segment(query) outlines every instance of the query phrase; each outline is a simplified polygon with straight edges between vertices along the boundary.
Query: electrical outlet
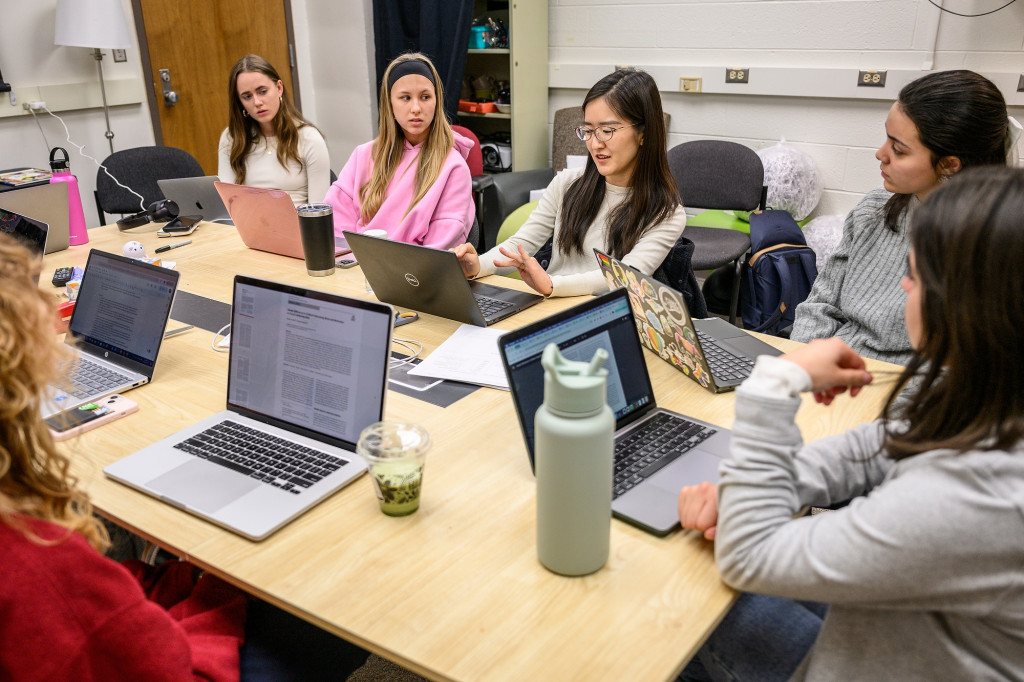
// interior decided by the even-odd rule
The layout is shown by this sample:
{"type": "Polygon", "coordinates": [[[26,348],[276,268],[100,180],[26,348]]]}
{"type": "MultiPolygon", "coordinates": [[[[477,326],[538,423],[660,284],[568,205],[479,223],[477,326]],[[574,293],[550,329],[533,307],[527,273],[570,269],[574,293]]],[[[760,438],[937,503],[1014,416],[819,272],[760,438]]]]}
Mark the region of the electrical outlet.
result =
{"type": "Polygon", "coordinates": [[[112,55],[114,63],[127,62],[126,52],[124,49],[112,49],[112,55]]]}
{"type": "Polygon", "coordinates": [[[884,87],[886,79],[886,70],[860,70],[857,83],[858,87],[884,87]]]}
{"type": "Polygon", "coordinates": [[[749,69],[741,67],[726,68],[726,77],[725,81],[727,84],[740,83],[748,83],[749,73],[749,69]]]}
{"type": "Polygon", "coordinates": [[[679,92],[697,93],[701,92],[702,86],[702,77],[680,77],[679,82],[679,92]]]}
{"type": "Polygon", "coordinates": [[[48,108],[44,101],[34,101],[32,102],[23,102],[23,108],[27,111],[44,111],[48,108]]]}

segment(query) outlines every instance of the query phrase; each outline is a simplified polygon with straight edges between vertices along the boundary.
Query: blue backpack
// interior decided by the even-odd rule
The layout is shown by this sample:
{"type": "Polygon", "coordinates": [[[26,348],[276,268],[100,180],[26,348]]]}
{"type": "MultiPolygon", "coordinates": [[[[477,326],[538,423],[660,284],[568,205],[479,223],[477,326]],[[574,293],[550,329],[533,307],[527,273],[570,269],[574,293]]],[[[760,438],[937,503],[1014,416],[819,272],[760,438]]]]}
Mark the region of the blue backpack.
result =
{"type": "Polygon", "coordinates": [[[750,213],[751,254],[744,263],[741,287],[741,314],[745,330],[786,336],[794,321],[796,307],[807,298],[817,274],[815,254],[808,245],[799,226],[788,212],[781,210],[767,210],[760,213],[750,213]]]}

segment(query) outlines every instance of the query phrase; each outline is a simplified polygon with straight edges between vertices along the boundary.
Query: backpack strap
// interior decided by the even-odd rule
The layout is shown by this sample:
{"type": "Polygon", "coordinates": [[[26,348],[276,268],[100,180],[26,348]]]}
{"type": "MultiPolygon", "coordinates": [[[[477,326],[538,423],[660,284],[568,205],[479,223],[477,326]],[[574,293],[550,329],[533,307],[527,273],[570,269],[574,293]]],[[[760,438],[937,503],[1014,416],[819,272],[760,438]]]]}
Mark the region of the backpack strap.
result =
{"type": "Polygon", "coordinates": [[[808,249],[807,245],[793,244],[778,244],[763,249],[752,255],[748,261],[748,263],[752,268],[759,257],[767,253],[783,248],[793,248],[808,249]]]}

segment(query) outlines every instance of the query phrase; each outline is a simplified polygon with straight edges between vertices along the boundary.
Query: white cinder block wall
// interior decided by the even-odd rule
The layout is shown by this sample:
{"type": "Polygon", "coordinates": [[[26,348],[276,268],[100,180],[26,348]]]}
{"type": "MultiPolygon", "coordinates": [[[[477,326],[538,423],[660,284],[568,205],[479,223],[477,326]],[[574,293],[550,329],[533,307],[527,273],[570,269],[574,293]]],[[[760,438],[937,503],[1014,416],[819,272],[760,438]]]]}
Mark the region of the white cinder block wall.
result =
{"type": "MultiPolygon", "coordinates": [[[[996,80],[1011,104],[1011,113],[1024,122],[1024,93],[1016,93],[1018,76],[1024,72],[1024,2],[985,17],[970,19],[943,14],[926,0],[645,0],[549,0],[550,122],[556,109],[578,105],[589,86],[617,65],[626,64],[648,69],[659,81],[666,110],[671,114],[670,145],[697,138],[731,139],[757,149],[783,139],[811,155],[823,175],[826,190],[815,214],[846,213],[863,193],[881,184],[873,151],[882,142],[884,117],[901,84],[932,69],[972,68],[996,80]],[[853,87],[858,69],[888,69],[888,87],[882,90],[853,87]],[[751,68],[748,85],[724,86],[726,67],[751,68]],[[678,93],[679,76],[703,76],[702,94],[678,93]]],[[[340,169],[355,146],[370,139],[375,131],[372,0],[291,0],[304,111],[326,134],[333,168],[340,169]]],[[[2,26],[9,39],[0,43],[0,69],[15,89],[72,83],[87,91],[97,89],[95,64],[84,48],[53,47],[54,0],[6,6],[2,26]]],[[[0,106],[19,115],[0,116],[0,167],[45,166],[47,147],[35,121],[0,95],[0,106]]],[[[153,143],[148,107],[144,102],[111,107],[116,149],[153,143]]],[[[100,159],[108,153],[101,109],[92,108],[63,113],[74,138],[100,159]]],[[[97,224],[92,196],[96,175],[91,163],[73,153],[71,166],[79,177],[88,225],[97,224]]],[[[138,48],[128,50],[128,63],[103,62],[107,80],[142,82],[138,48]]],[[[934,0],[949,9],[966,14],[990,11],[1005,0],[934,0]]],[[[43,114],[40,122],[51,146],[64,139],[59,123],[43,114]]],[[[122,0],[132,28],[131,0],[122,0]]],[[[550,149],[550,140],[537,141],[550,149]]]]}
{"type": "MultiPolygon", "coordinates": [[[[621,64],[648,69],[660,84],[665,110],[671,114],[669,146],[700,138],[729,139],[759,150],[782,139],[811,155],[823,176],[825,191],[814,215],[848,212],[864,193],[882,184],[874,151],[884,141],[884,118],[901,85],[933,69],[970,68],[994,79],[1011,105],[1010,113],[1024,122],[1024,93],[1016,93],[1018,77],[1024,70],[1024,7],[1016,3],[988,17],[962,18],[943,13],[925,0],[712,0],[648,0],[640,3],[617,0],[549,0],[550,122],[556,109],[580,104],[587,88],[602,74],[621,64]],[[858,69],[888,69],[887,88],[855,88],[858,69]],[[750,84],[728,86],[730,94],[723,94],[726,67],[749,67],[750,84]],[[704,74],[702,94],[678,93],[678,77],[704,74]],[[746,89],[767,94],[742,94],[746,89]]],[[[1005,3],[994,0],[935,0],[947,8],[965,14],[986,12],[1005,3]]]]}

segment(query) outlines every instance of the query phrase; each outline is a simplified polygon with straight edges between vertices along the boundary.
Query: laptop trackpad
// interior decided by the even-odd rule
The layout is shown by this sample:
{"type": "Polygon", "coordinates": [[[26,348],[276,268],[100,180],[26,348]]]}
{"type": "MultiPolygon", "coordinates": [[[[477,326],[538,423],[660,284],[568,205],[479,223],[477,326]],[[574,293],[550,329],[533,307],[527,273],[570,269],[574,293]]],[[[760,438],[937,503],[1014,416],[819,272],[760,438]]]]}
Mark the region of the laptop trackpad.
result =
{"type": "Polygon", "coordinates": [[[723,459],[701,450],[693,450],[662,469],[650,483],[655,486],[677,495],[682,487],[699,484],[706,481],[717,483],[719,476],[718,468],[723,459]]]}
{"type": "Polygon", "coordinates": [[[199,460],[195,460],[181,465],[149,481],[146,485],[156,493],[200,511],[212,513],[260,486],[259,482],[227,469],[199,460]]]}

